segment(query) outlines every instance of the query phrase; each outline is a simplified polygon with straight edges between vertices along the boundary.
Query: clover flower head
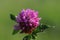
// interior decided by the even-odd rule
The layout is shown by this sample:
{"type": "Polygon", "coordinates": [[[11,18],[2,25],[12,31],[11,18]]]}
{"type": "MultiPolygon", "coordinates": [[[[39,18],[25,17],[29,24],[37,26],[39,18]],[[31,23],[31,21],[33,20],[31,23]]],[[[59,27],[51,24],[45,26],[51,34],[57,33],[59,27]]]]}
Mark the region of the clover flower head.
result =
{"type": "Polygon", "coordinates": [[[29,9],[24,10],[24,8],[16,17],[17,26],[16,24],[14,27],[14,29],[17,30],[21,30],[25,33],[29,33],[29,34],[33,32],[33,30],[39,26],[40,22],[38,22],[42,19],[38,17],[38,11],[36,11],[29,9]]]}

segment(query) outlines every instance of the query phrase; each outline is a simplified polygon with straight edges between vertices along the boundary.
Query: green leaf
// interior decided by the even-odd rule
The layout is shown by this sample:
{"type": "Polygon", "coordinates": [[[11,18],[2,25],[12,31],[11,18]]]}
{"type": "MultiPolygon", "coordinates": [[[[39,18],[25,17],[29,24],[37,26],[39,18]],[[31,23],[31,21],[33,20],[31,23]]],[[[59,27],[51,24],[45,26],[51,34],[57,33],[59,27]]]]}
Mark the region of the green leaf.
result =
{"type": "Polygon", "coordinates": [[[41,31],[42,33],[45,29],[49,28],[47,25],[43,24],[42,26],[41,24],[41,31]]]}
{"type": "Polygon", "coordinates": [[[37,33],[34,31],[32,34],[35,36],[37,36],[37,33]]]}
{"type": "Polygon", "coordinates": [[[34,31],[33,33],[36,34],[36,33],[40,32],[41,28],[39,25],[34,31]]]}
{"type": "Polygon", "coordinates": [[[41,26],[38,26],[37,28],[37,32],[36,33],[40,32],[41,28],[41,26]]]}
{"type": "Polygon", "coordinates": [[[13,30],[13,33],[12,34],[14,35],[20,31],[18,30],[13,30]]]}
{"type": "Polygon", "coordinates": [[[36,39],[34,35],[32,35],[32,39],[35,40],[36,39]]]}
{"type": "Polygon", "coordinates": [[[41,25],[40,25],[34,30],[32,34],[36,36],[38,34],[36,33],[42,32],[46,29],[49,28],[47,25],[43,24],[41,25]]]}
{"type": "Polygon", "coordinates": [[[23,40],[30,40],[31,39],[31,35],[28,35],[24,37],[23,40]]]}
{"type": "Polygon", "coordinates": [[[12,14],[10,14],[10,18],[14,21],[16,21],[16,17],[12,14]]]}
{"type": "Polygon", "coordinates": [[[49,28],[47,25],[42,25],[42,29],[45,29],[49,28]]]}

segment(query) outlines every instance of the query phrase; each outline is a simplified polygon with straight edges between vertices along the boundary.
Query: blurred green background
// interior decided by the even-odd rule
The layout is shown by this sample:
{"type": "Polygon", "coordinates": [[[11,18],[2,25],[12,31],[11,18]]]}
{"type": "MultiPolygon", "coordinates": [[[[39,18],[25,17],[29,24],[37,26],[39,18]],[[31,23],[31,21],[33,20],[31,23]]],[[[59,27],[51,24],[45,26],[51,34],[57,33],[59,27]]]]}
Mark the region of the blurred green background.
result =
{"type": "Polygon", "coordinates": [[[42,19],[41,22],[44,23],[49,24],[47,25],[55,26],[54,30],[53,28],[50,28],[41,33],[39,33],[36,40],[60,40],[60,0],[0,0],[0,40],[22,40],[22,39],[25,35],[26,34],[21,34],[17,33],[16,35],[12,35],[13,29],[14,24],[15,26],[15,22],[11,20],[9,15],[10,15],[11,12],[12,14],[16,15],[23,9],[27,9],[28,8],[36,10],[39,12],[39,16],[43,18],[42,19]]]}

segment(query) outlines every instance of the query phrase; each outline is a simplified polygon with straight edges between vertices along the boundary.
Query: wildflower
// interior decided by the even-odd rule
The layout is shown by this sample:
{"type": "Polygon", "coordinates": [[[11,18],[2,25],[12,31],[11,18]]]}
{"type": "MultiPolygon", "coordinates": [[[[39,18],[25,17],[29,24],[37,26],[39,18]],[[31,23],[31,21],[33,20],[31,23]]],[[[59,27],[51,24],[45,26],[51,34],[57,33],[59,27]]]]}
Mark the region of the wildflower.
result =
{"type": "Polygon", "coordinates": [[[38,27],[40,23],[38,22],[42,19],[38,17],[38,12],[30,9],[26,9],[26,10],[23,9],[16,17],[17,26],[16,24],[14,27],[14,29],[17,30],[21,30],[25,33],[29,33],[28,34],[32,33],[34,29],[38,27]]]}

